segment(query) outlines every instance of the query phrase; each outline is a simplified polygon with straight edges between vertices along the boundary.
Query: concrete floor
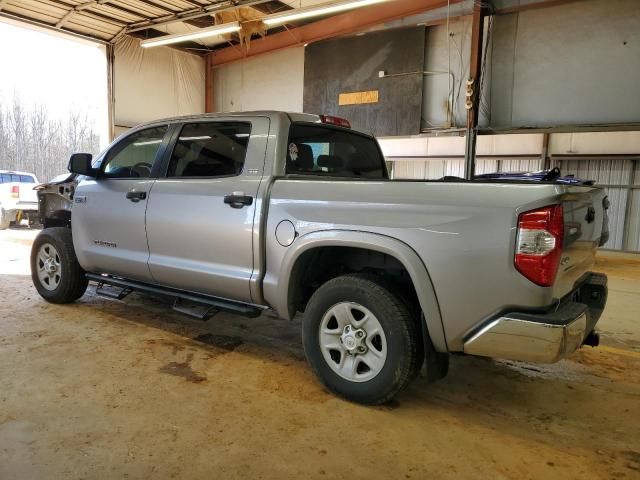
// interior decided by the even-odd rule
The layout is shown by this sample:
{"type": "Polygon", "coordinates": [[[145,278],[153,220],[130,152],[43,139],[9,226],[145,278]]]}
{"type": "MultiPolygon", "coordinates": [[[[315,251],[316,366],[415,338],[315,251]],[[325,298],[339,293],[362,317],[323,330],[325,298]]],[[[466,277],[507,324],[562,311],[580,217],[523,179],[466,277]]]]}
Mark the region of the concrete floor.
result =
{"type": "Polygon", "coordinates": [[[28,253],[35,231],[15,230],[0,233],[0,479],[165,478],[240,478],[244,479],[331,478],[425,479],[640,478],[640,256],[601,253],[597,269],[608,273],[610,281],[609,304],[600,325],[604,347],[596,349],[585,348],[558,364],[546,366],[454,356],[448,378],[432,386],[419,379],[391,405],[369,409],[340,400],[323,390],[304,363],[298,324],[264,316],[253,320],[220,313],[206,324],[179,315],[143,296],[132,295],[123,302],[96,297],[91,290],[77,304],[58,306],[46,304],[37,294],[28,275],[28,253]]]}

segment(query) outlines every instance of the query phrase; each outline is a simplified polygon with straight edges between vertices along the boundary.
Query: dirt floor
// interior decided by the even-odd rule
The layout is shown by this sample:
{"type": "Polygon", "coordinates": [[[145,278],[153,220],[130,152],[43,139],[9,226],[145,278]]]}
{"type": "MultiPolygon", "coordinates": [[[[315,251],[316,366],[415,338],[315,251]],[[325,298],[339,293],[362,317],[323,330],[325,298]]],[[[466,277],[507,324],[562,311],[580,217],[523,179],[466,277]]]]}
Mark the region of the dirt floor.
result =
{"type": "Polygon", "coordinates": [[[495,361],[461,356],[453,357],[448,378],[432,386],[419,379],[391,405],[374,408],[358,406],[332,396],[319,385],[304,362],[298,324],[264,316],[253,320],[221,313],[205,324],[176,313],[146,297],[134,294],[122,302],[95,296],[92,287],[77,304],[58,306],[45,303],[32,287],[28,265],[29,247],[36,232],[25,230],[0,231],[0,479],[164,478],[286,479],[290,478],[467,479],[563,479],[640,478],[640,256],[602,253],[596,269],[610,275],[610,298],[600,325],[604,347],[582,349],[569,359],[550,366],[495,361]]]}

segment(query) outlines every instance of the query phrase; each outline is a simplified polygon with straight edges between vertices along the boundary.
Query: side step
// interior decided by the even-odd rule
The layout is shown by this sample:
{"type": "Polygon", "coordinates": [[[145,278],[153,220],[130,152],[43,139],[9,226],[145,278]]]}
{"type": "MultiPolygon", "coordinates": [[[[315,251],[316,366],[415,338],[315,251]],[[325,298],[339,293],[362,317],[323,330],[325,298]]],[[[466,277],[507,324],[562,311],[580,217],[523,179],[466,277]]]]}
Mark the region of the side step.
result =
{"type": "Polygon", "coordinates": [[[185,291],[168,287],[114,277],[90,273],[86,273],[87,279],[98,283],[98,289],[102,291],[100,295],[105,294],[104,284],[121,288],[121,292],[110,292],[105,295],[113,298],[122,299],[134,290],[167,297],[174,298],[174,310],[206,320],[219,310],[250,317],[258,317],[265,308],[257,305],[249,304],[198,293],[185,291]],[[184,306],[181,301],[187,301],[207,307],[204,315],[189,307],[184,306]]]}
{"type": "Polygon", "coordinates": [[[171,308],[175,311],[195,318],[203,321],[207,320],[219,312],[219,308],[204,304],[186,301],[180,298],[175,298],[174,302],[171,308]]]}
{"type": "Polygon", "coordinates": [[[99,282],[96,290],[96,294],[107,297],[116,299],[121,300],[127,296],[132,292],[132,289],[128,287],[124,287],[119,289],[116,287],[105,287],[104,282],[99,282]]]}

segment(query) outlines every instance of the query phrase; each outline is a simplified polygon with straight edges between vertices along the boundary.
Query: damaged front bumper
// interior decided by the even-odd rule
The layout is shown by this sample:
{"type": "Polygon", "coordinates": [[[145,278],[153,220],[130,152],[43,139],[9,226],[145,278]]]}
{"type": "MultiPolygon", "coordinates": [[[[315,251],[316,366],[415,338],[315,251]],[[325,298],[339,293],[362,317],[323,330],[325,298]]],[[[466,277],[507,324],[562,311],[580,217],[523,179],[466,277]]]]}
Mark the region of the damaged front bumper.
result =
{"type": "Polygon", "coordinates": [[[537,313],[511,312],[504,313],[488,322],[484,327],[470,336],[464,344],[464,353],[488,357],[544,363],[553,363],[571,354],[584,343],[597,344],[597,336],[594,332],[594,328],[601,315],[607,300],[607,276],[599,273],[589,273],[586,279],[552,311],[537,313]]]}

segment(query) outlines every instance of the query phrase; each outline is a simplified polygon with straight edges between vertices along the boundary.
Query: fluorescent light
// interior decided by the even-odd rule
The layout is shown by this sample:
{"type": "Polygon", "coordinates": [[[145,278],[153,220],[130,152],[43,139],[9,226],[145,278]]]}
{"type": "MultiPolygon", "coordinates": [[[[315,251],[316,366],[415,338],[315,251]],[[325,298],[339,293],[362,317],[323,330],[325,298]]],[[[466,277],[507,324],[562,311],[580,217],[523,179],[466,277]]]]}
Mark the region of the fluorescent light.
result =
{"type": "Polygon", "coordinates": [[[170,44],[177,43],[230,33],[238,31],[241,29],[239,22],[231,22],[214,26],[187,33],[168,35],[140,41],[140,46],[146,48],[160,46],[170,44]]]}
{"type": "Polygon", "coordinates": [[[302,8],[276,14],[268,15],[261,20],[268,26],[286,23],[311,17],[345,11],[383,2],[389,0],[351,0],[345,1],[334,2],[318,6],[302,8]]]}

